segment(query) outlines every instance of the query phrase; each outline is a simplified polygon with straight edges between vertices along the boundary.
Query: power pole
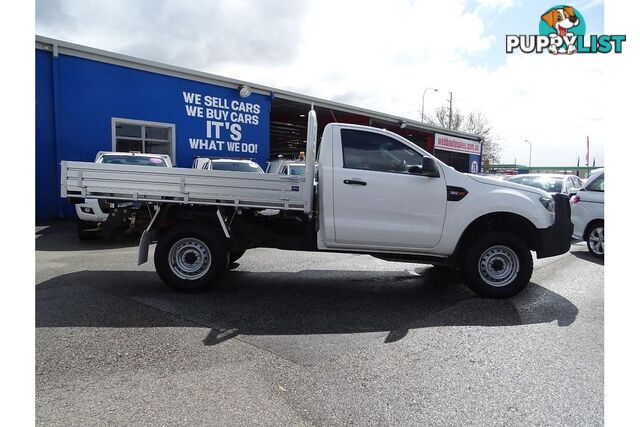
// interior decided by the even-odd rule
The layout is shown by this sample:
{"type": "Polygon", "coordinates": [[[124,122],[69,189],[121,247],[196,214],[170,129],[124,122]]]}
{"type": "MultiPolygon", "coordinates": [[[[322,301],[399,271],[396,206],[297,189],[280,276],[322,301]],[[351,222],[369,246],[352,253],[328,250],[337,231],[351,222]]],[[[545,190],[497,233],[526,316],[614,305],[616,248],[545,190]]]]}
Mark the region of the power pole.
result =
{"type": "Polygon", "coordinates": [[[449,111],[448,124],[448,128],[451,129],[452,127],[452,92],[449,92],[449,111]]]}

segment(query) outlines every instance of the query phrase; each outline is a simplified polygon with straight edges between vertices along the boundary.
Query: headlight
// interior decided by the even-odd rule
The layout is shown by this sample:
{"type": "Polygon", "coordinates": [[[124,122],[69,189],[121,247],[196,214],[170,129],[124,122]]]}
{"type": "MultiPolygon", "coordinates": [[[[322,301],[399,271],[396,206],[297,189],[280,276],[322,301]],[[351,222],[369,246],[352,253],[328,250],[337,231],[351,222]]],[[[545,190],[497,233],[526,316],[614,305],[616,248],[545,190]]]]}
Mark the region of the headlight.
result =
{"type": "Polygon", "coordinates": [[[553,198],[541,197],[538,199],[545,208],[547,210],[551,213],[555,213],[555,203],[553,198]]]}

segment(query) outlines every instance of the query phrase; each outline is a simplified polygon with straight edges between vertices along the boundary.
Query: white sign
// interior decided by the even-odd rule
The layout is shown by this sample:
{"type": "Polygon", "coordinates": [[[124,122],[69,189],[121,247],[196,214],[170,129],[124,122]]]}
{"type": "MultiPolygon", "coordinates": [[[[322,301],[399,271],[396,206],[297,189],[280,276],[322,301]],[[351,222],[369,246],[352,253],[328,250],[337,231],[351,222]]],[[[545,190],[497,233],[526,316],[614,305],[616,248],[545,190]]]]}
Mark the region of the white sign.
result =
{"type": "Polygon", "coordinates": [[[478,162],[474,160],[471,164],[471,173],[478,173],[479,171],[479,166],[478,162]]]}
{"type": "Polygon", "coordinates": [[[434,147],[437,149],[479,155],[481,152],[481,143],[475,141],[456,137],[438,134],[436,134],[434,147]]]}

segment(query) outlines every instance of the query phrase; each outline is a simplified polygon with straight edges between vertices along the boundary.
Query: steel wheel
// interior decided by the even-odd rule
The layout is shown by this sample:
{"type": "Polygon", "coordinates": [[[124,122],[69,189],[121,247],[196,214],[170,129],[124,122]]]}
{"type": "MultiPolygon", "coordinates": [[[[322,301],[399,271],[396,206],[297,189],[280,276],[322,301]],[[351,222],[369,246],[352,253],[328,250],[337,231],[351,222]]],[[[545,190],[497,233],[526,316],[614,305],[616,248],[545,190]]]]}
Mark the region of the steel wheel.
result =
{"type": "Polygon", "coordinates": [[[530,246],[523,238],[516,234],[504,231],[496,231],[490,230],[481,234],[475,235],[473,239],[463,250],[462,258],[460,266],[463,280],[468,287],[480,296],[494,298],[508,298],[514,296],[525,288],[529,282],[533,271],[533,261],[530,246]]]}
{"type": "Polygon", "coordinates": [[[208,272],[212,265],[212,259],[210,250],[205,243],[198,239],[191,237],[178,240],[174,243],[171,248],[168,256],[170,269],[178,278],[186,280],[195,280],[201,278],[208,272]]]}
{"type": "Polygon", "coordinates": [[[517,254],[509,247],[501,245],[496,245],[490,247],[483,252],[478,262],[478,271],[483,280],[488,284],[495,287],[500,287],[508,285],[514,281],[518,275],[520,268],[519,260],[517,254]]]}

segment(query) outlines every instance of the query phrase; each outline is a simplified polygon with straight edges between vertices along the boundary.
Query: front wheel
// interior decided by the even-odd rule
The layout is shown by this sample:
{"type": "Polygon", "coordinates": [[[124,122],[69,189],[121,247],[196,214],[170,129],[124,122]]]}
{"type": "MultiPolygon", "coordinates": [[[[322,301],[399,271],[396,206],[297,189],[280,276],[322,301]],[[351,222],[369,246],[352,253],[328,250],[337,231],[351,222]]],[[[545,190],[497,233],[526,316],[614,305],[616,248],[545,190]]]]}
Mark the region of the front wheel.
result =
{"type": "Polygon", "coordinates": [[[526,287],[530,280],[533,269],[533,261],[531,252],[524,240],[518,236],[507,232],[490,232],[478,237],[467,249],[462,262],[462,273],[465,284],[480,296],[494,298],[507,298],[517,294],[526,287]]]}
{"type": "Polygon", "coordinates": [[[228,267],[229,261],[229,252],[225,240],[213,226],[208,224],[189,223],[179,225],[170,229],[160,237],[154,255],[154,261],[156,270],[161,279],[169,286],[182,292],[195,292],[202,291],[217,283],[228,267]]]}

